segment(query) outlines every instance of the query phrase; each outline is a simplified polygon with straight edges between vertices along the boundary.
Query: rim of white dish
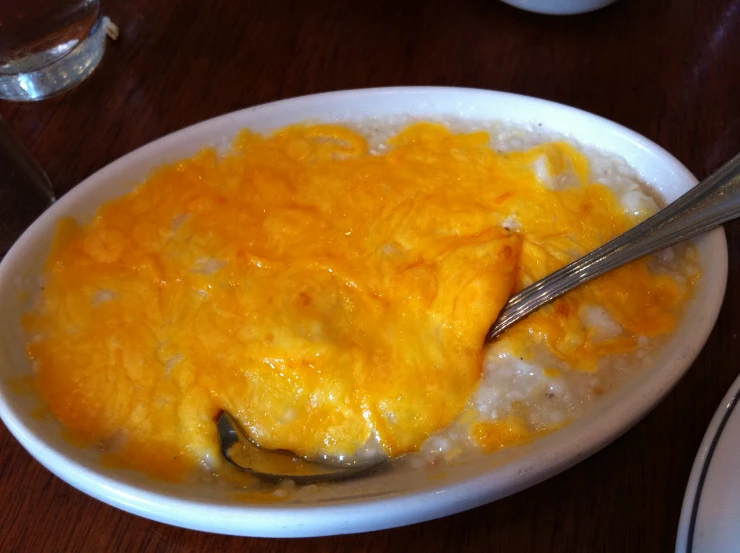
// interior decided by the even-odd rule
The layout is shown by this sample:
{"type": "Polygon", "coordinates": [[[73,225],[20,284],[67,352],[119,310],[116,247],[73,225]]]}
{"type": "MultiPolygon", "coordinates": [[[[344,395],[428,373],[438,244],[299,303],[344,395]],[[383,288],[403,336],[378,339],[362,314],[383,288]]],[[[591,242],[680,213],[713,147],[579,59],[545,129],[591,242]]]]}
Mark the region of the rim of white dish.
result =
{"type": "MultiPolygon", "coordinates": [[[[670,352],[660,371],[654,370],[648,385],[630,397],[631,409],[613,407],[602,412],[587,425],[578,425],[579,431],[565,429],[541,451],[536,451],[484,473],[446,485],[442,483],[425,490],[319,505],[256,505],[214,503],[172,497],[126,484],[115,478],[116,473],[90,469],[58,452],[33,433],[18,414],[12,410],[0,386],[0,416],[19,442],[50,471],[73,486],[100,500],[129,512],[161,522],[198,530],[227,534],[272,537],[294,537],[349,533],[374,530],[429,520],[478,506],[533,485],[577,463],[612,441],[640,420],[678,382],[702,348],[719,314],[727,278],[727,249],[723,230],[718,229],[706,236],[717,256],[713,261],[715,279],[708,288],[703,320],[683,350],[670,352]]],[[[22,266],[22,253],[54,219],[80,198],[104,186],[104,182],[127,166],[162,152],[171,144],[237,119],[283,114],[294,115],[293,123],[301,120],[300,113],[314,106],[353,100],[382,100],[386,102],[409,97],[421,101],[448,97],[459,102],[469,101],[503,102],[521,107],[545,109],[552,114],[551,120],[566,117],[576,125],[597,127],[600,134],[661,159],[678,178],[695,183],[693,175],[669,153],[644,137],[620,125],[584,111],[545,100],[503,92],[445,87],[397,87],[332,92],[282,100],[226,114],[177,131],[140,148],[113,162],[86,179],[62,198],[28,228],[0,264],[0,283],[11,276],[16,265],[22,266]]],[[[388,109],[387,115],[398,113],[388,109]]]]}
{"type": "Polygon", "coordinates": [[[692,553],[694,549],[694,539],[699,509],[702,501],[702,493],[711,464],[717,447],[721,439],[726,425],[730,418],[740,407],[740,376],[738,376],[725,395],[712,418],[701,443],[690,474],[683,502],[676,543],[676,553],[692,553]]]}

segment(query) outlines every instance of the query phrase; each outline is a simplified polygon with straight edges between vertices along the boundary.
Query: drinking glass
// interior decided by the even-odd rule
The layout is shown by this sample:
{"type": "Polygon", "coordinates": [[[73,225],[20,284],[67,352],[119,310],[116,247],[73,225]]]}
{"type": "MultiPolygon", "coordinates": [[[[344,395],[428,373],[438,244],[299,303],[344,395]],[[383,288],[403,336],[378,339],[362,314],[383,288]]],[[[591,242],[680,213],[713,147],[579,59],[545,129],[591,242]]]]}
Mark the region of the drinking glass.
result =
{"type": "Polygon", "coordinates": [[[95,68],[101,60],[105,47],[106,27],[100,16],[99,0],[0,0],[0,99],[17,100],[38,100],[66,90],[84,80],[95,68]]]}

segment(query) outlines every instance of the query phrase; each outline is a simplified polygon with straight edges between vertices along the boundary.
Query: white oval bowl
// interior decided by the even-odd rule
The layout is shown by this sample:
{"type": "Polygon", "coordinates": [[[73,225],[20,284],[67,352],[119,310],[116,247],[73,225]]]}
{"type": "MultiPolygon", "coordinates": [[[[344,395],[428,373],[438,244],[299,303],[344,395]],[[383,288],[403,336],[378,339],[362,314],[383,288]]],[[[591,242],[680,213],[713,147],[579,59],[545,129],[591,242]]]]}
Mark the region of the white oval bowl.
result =
{"type": "Polygon", "coordinates": [[[719,313],[727,278],[727,250],[724,232],[719,228],[696,241],[704,273],[682,324],[653,365],[595,403],[591,411],[564,429],[526,445],[479,457],[459,466],[416,470],[406,467],[335,485],[332,498],[312,503],[255,505],[236,500],[225,486],[160,482],[130,470],[102,468],[96,449],[76,447],[64,439],[58,422],[32,416],[40,401],[33,393],[20,393],[12,379],[32,375],[19,318],[24,309],[23,292],[31,289],[41,270],[59,217],[69,215],[86,221],[100,204],[129,192],[156,167],[194,154],[204,147],[224,143],[245,127],[262,132],[305,120],[343,121],[400,115],[434,118],[443,117],[503,121],[518,125],[534,125],[623,158],[670,202],[697,183],[689,171],[661,147],[620,125],[576,109],[530,97],[480,90],[427,87],[374,89],[328,93],[280,101],[228,114],[181,130],[134,151],[95,173],[59,200],[25,232],[0,264],[0,390],[0,416],[15,437],[40,463],[69,484],[102,501],[132,513],[169,524],[216,533],[270,537],[314,536],[369,531],[419,522],[472,508],[531,486],[571,466],[609,443],[637,422],[675,385],[701,350],[719,313]]]}

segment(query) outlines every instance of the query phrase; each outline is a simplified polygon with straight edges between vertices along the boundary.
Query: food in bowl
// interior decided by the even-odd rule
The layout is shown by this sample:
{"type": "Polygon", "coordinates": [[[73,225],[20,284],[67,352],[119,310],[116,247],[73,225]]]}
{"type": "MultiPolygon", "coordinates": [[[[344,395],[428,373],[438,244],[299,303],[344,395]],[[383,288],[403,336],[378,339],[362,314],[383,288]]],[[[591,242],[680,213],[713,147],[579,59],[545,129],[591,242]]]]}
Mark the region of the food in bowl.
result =
{"type": "Polygon", "coordinates": [[[224,408],[236,416],[260,445],[349,461],[384,456],[416,463],[439,462],[520,444],[566,425],[591,401],[648,361],[676,326],[699,273],[695,250],[684,245],[636,262],[582,287],[516,325],[488,349],[481,348],[486,330],[511,294],[618,235],[658,209],[626,164],[564,141],[512,128],[456,122],[419,122],[402,127],[376,120],[356,125],[305,124],[283,128],[267,136],[244,131],[225,154],[211,150],[158,170],[132,193],[103,205],[90,223],[61,220],[36,306],[24,318],[39,391],[52,412],[77,438],[96,444],[129,466],[168,478],[182,479],[196,472],[223,473],[213,418],[224,408]]]}

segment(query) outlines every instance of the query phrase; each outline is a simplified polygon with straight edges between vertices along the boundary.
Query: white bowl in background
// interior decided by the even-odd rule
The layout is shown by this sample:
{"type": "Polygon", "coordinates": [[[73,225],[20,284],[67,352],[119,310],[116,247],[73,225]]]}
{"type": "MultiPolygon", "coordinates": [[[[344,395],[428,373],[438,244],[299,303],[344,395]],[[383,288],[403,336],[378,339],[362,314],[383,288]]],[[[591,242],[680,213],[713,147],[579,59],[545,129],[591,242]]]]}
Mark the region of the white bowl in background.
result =
{"type": "Polygon", "coordinates": [[[109,504],[150,519],[187,528],[227,534],[273,537],[313,536],[368,531],[419,522],[472,508],[524,489],[570,467],[615,439],[643,417],[681,378],[703,346],[719,313],[727,277],[727,251],[724,233],[720,228],[696,240],[703,275],[682,324],[652,366],[594,404],[592,412],[559,431],[526,445],[479,457],[459,466],[416,470],[406,467],[334,485],[331,498],[317,503],[254,505],[235,500],[231,491],[220,485],[163,483],[130,470],[102,468],[95,448],[80,448],[63,439],[59,423],[32,416],[40,401],[34,394],[20,394],[13,381],[33,374],[26,352],[19,317],[25,308],[21,294],[33,287],[47,255],[57,220],[67,214],[86,221],[100,204],[129,192],[156,167],[194,154],[204,147],[225,142],[245,126],[261,132],[304,120],[341,121],[398,115],[498,120],[520,125],[541,125],[554,133],[566,135],[585,145],[621,156],[670,202],[697,183],[689,171],[661,147],[620,125],[576,109],[538,99],[499,92],[465,89],[427,87],[374,89],[328,93],[280,101],[235,112],[181,130],[134,151],[95,173],[59,200],[22,235],[0,265],[0,417],[23,446],[51,472],[78,489],[109,504]]]}
{"type": "Polygon", "coordinates": [[[590,12],[598,10],[616,2],[618,0],[500,0],[503,2],[517,8],[531,12],[549,15],[572,15],[590,12]]]}

